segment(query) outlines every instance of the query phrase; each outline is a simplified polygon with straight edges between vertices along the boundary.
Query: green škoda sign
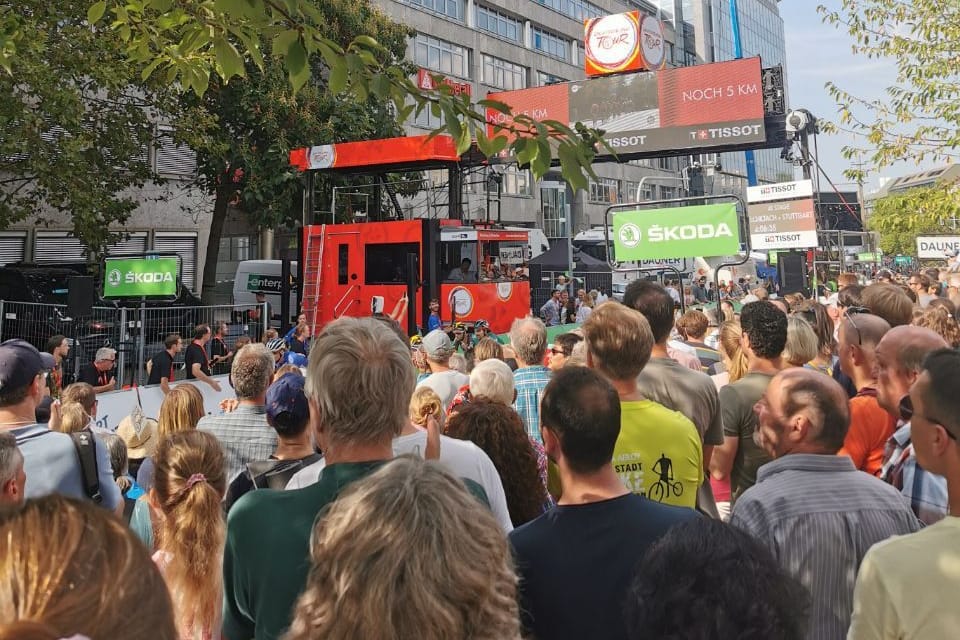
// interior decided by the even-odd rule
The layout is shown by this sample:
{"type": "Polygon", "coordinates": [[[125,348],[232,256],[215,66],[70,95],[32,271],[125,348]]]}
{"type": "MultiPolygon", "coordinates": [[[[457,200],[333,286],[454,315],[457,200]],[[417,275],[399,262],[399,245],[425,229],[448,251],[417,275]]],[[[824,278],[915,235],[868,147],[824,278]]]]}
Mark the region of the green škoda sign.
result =
{"type": "Polygon", "coordinates": [[[179,262],[178,257],[157,257],[155,258],[109,258],[105,260],[103,290],[103,298],[177,297],[179,276],[178,270],[179,262]]]}
{"type": "Polygon", "coordinates": [[[737,254],[740,250],[740,233],[735,203],[705,205],[619,212],[613,217],[614,249],[618,261],[648,260],[691,257],[696,256],[719,256],[737,254]]]}

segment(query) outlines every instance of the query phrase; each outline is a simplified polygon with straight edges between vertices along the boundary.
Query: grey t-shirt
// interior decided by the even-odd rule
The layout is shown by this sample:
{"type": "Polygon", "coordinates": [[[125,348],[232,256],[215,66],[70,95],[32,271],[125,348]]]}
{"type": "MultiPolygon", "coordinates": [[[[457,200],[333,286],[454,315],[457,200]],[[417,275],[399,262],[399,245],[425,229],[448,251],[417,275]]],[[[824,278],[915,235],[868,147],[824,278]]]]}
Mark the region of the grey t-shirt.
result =
{"type": "Polygon", "coordinates": [[[754,443],[753,436],[757,422],[753,407],[765,393],[773,374],[754,372],[746,375],[736,382],[722,387],[719,392],[720,401],[723,417],[724,436],[738,437],[739,443],[730,478],[732,494],[734,500],[747,489],[755,484],[757,469],[771,460],[766,453],[754,443]]]}
{"type": "MultiPolygon", "coordinates": [[[[75,498],[86,498],[83,482],[82,471],[77,451],[72,439],[66,434],[52,431],[45,425],[36,424],[8,430],[16,437],[18,446],[24,458],[24,469],[26,476],[25,494],[28,499],[56,493],[75,498]]],[[[98,436],[94,440],[100,491],[102,498],[101,506],[114,511],[124,500],[114,480],[108,451],[98,436]]]]}
{"type": "Polygon", "coordinates": [[[681,413],[693,422],[705,445],[721,445],[723,441],[723,420],[716,386],[711,377],[683,366],[671,358],[652,358],[638,376],[639,391],[647,398],[681,413]]]}

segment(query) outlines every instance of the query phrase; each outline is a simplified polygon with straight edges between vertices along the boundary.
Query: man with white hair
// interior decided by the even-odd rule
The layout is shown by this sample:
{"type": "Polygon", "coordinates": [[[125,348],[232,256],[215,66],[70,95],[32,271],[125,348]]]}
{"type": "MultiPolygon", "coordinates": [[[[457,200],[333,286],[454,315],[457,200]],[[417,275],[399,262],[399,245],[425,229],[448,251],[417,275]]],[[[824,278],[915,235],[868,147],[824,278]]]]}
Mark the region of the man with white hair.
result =
{"type": "Polygon", "coordinates": [[[514,321],[510,331],[510,342],[516,357],[518,368],[514,373],[514,379],[517,396],[513,406],[523,421],[528,435],[537,442],[542,444],[539,420],[539,407],[543,391],[550,380],[551,372],[543,363],[547,345],[547,336],[546,327],[542,321],[529,316],[514,321]]]}
{"type": "Polygon", "coordinates": [[[476,365],[470,375],[470,393],[473,398],[484,397],[511,407],[517,395],[515,388],[513,373],[506,363],[497,359],[491,359],[480,362],[476,365]]]}
{"type": "Polygon", "coordinates": [[[115,389],[116,380],[112,373],[116,360],[116,351],[108,346],[97,349],[93,362],[80,368],[77,380],[79,382],[85,382],[91,385],[96,393],[104,393],[115,389]]]}

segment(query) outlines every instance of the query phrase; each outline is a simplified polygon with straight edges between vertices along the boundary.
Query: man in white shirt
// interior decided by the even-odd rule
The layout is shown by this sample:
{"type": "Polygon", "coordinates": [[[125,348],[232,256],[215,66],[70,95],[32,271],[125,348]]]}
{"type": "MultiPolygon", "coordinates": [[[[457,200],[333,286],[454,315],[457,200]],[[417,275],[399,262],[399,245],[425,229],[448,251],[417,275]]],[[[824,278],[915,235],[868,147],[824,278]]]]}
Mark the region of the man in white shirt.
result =
{"type": "Polygon", "coordinates": [[[431,374],[416,386],[427,386],[437,393],[442,403],[443,409],[447,408],[460,388],[469,383],[469,377],[464,374],[450,368],[449,363],[451,357],[455,351],[453,344],[446,332],[441,329],[436,329],[425,336],[422,341],[422,346],[431,374]]]}
{"type": "Polygon", "coordinates": [[[923,362],[922,371],[911,387],[909,395],[901,403],[901,412],[911,420],[911,437],[918,463],[925,469],[947,479],[948,513],[942,520],[914,534],[896,537],[873,546],[865,555],[860,566],[854,593],[854,605],[847,640],[875,639],[942,640],[956,638],[960,623],[960,609],[955,602],[960,585],[960,490],[960,401],[957,391],[960,380],[960,354],[951,349],[943,348],[930,353],[923,362]]]}

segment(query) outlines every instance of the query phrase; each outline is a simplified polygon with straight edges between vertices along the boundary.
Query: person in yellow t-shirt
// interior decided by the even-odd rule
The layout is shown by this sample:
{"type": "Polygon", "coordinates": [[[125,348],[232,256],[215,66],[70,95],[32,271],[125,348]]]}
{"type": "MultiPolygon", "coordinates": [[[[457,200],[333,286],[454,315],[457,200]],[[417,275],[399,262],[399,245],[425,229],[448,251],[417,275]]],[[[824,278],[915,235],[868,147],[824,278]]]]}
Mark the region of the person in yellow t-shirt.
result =
{"type": "Polygon", "coordinates": [[[702,444],[698,432],[690,419],[655,402],[642,397],[637,385],[637,376],[649,360],[654,340],[649,323],[641,313],[620,304],[610,304],[597,307],[582,327],[587,346],[587,364],[609,380],[619,393],[621,404],[621,430],[614,449],[613,460],[614,469],[624,483],[632,492],[662,503],[691,508],[695,507],[698,488],[703,480],[702,444]]]}

